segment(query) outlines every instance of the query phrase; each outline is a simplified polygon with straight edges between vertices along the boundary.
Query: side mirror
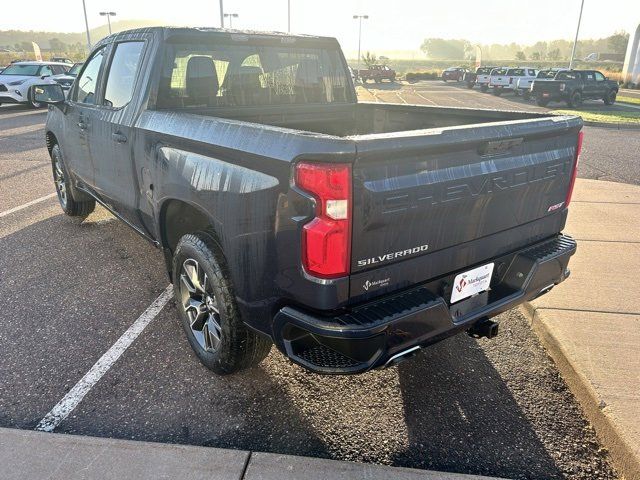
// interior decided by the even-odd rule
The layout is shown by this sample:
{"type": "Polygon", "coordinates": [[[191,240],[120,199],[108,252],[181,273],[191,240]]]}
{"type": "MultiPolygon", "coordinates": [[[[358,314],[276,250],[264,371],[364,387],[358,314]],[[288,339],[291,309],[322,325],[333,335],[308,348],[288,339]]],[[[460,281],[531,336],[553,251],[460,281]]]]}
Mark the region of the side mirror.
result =
{"type": "Polygon", "coordinates": [[[45,79],[49,77],[51,75],[44,74],[46,75],[42,75],[41,78],[42,79],[44,80],[45,79]]]}
{"type": "Polygon", "coordinates": [[[57,83],[51,84],[35,85],[31,90],[35,102],[58,106],[64,103],[66,99],[64,91],[61,85],[57,83]]]}

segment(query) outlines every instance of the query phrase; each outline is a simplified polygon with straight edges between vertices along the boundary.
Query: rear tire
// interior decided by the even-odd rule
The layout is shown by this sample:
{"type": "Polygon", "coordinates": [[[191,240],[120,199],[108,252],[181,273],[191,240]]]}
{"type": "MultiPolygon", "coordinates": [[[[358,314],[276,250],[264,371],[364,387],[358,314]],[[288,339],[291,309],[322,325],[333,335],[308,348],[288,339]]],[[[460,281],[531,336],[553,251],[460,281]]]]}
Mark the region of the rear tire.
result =
{"type": "Polygon", "coordinates": [[[502,93],[501,89],[494,89],[493,91],[493,95],[500,97],[502,93]]]}
{"type": "Polygon", "coordinates": [[[70,182],[68,172],[64,164],[61,149],[57,143],[52,148],[51,152],[52,170],[58,198],[61,207],[65,214],[72,217],[85,217],[92,213],[95,208],[95,200],[79,201],[75,200],[72,189],[70,187],[70,182]]]}
{"type": "Polygon", "coordinates": [[[567,102],[567,105],[572,108],[579,108],[582,106],[583,102],[581,93],[579,91],[575,91],[567,102]]]}
{"type": "Polygon", "coordinates": [[[488,86],[486,85],[481,85],[480,89],[482,93],[483,91],[485,94],[488,90],[488,86]]]}
{"type": "Polygon", "coordinates": [[[222,255],[219,248],[207,233],[185,234],[178,243],[173,259],[173,276],[174,292],[181,323],[191,347],[198,358],[207,368],[220,375],[230,374],[256,366],[268,355],[272,345],[270,340],[257,334],[246,326],[240,317],[232,287],[228,281],[229,275],[222,263],[222,255]]]}
{"type": "Polygon", "coordinates": [[[527,90],[523,92],[523,96],[524,100],[530,101],[531,95],[530,91],[527,90]]]}
{"type": "Polygon", "coordinates": [[[612,105],[615,103],[617,94],[616,90],[612,90],[603,98],[605,105],[612,105]]]}
{"type": "Polygon", "coordinates": [[[466,85],[468,89],[473,89],[474,85],[473,83],[467,83],[467,85],[466,85]]]}

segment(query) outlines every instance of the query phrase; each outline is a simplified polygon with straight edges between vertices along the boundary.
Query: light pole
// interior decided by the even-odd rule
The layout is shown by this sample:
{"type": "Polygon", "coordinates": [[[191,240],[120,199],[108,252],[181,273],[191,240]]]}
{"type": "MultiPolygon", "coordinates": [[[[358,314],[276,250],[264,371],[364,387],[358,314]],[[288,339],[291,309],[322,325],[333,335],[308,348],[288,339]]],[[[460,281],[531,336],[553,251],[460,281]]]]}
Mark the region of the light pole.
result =
{"type": "Polygon", "coordinates": [[[106,16],[108,20],[109,34],[110,36],[112,33],[110,19],[111,16],[116,16],[116,12],[110,11],[105,11],[103,12],[99,12],[100,16],[106,16]]]}
{"type": "Polygon", "coordinates": [[[220,16],[221,28],[224,28],[224,14],[223,16],[224,9],[223,4],[223,0],[219,0],[219,8],[220,16]]]}
{"type": "Polygon", "coordinates": [[[358,19],[359,23],[359,27],[358,48],[358,70],[360,70],[361,54],[361,40],[362,24],[362,20],[365,19],[365,20],[369,18],[369,16],[367,15],[353,15],[353,19],[358,19]]]}
{"type": "Polygon", "coordinates": [[[572,69],[574,59],[577,45],[578,37],[581,21],[582,14],[584,5],[584,0],[581,0],[581,5],[579,17],[576,32],[575,38],[573,46],[569,65],[569,69],[572,69]]]}
{"type": "Polygon", "coordinates": [[[89,53],[91,49],[91,42],[89,29],[88,25],[88,21],[86,7],[85,0],[82,0],[83,6],[84,16],[85,20],[86,32],[88,47],[89,53]]]}
{"type": "Polygon", "coordinates": [[[229,28],[233,28],[232,21],[233,18],[237,18],[240,16],[236,13],[224,13],[224,17],[227,18],[229,18],[229,28]]]}
{"type": "Polygon", "coordinates": [[[291,0],[288,0],[288,33],[292,32],[291,31],[291,0]]]}

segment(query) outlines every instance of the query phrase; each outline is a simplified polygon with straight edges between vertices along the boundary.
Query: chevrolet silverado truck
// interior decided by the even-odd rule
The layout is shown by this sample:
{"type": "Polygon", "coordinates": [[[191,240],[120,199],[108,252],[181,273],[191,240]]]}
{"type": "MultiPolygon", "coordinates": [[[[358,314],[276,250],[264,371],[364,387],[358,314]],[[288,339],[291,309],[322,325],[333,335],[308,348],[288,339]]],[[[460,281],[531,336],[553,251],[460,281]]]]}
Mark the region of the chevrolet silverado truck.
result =
{"type": "Polygon", "coordinates": [[[66,97],[59,84],[37,86],[34,99],[49,104],[45,135],[60,206],[70,216],[88,216],[98,202],[163,252],[182,327],[197,357],[214,372],[225,375],[258,364],[274,345],[294,362],[315,372],[334,374],[357,373],[394,364],[415,354],[418,350],[461,331],[491,338],[498,326],[489,318],[545,293],[569,276],[568,262],[577,245],[563,233],[582,139],[580,117],[534,113],[359,102],[338,42],[332,38],[310,36],[203,29],[154,27],[117,33],[97,43],[66,97]]]}
{"type": "Polygon", "coordinates": [[[586,99],[597,100],[602,99],[607,106],[615,103],[619,87],[616,81],[608,80],[600,71],[586,70],[565,70],[557,73],[553,79],[535,79],[531,86],[531,95],[535,97],[539,106],[546,106],[551,102],[566,102],[569,107],[580,108],[586,99]]]}

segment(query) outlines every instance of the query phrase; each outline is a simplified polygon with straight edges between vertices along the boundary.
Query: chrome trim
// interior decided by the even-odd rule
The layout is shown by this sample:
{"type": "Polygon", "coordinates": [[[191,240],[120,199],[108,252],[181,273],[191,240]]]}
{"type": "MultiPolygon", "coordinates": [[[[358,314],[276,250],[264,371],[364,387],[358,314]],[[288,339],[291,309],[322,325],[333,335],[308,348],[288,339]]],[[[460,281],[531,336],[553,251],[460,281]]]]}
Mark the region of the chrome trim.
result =
{"type": "Polygon", "coordinates": [[[421,346],[414,346],[391,357],[384,365],[384,367],[386,367],[391,363],[398,358],[402,357],[417,350],[421,349],[421,346]]]}

